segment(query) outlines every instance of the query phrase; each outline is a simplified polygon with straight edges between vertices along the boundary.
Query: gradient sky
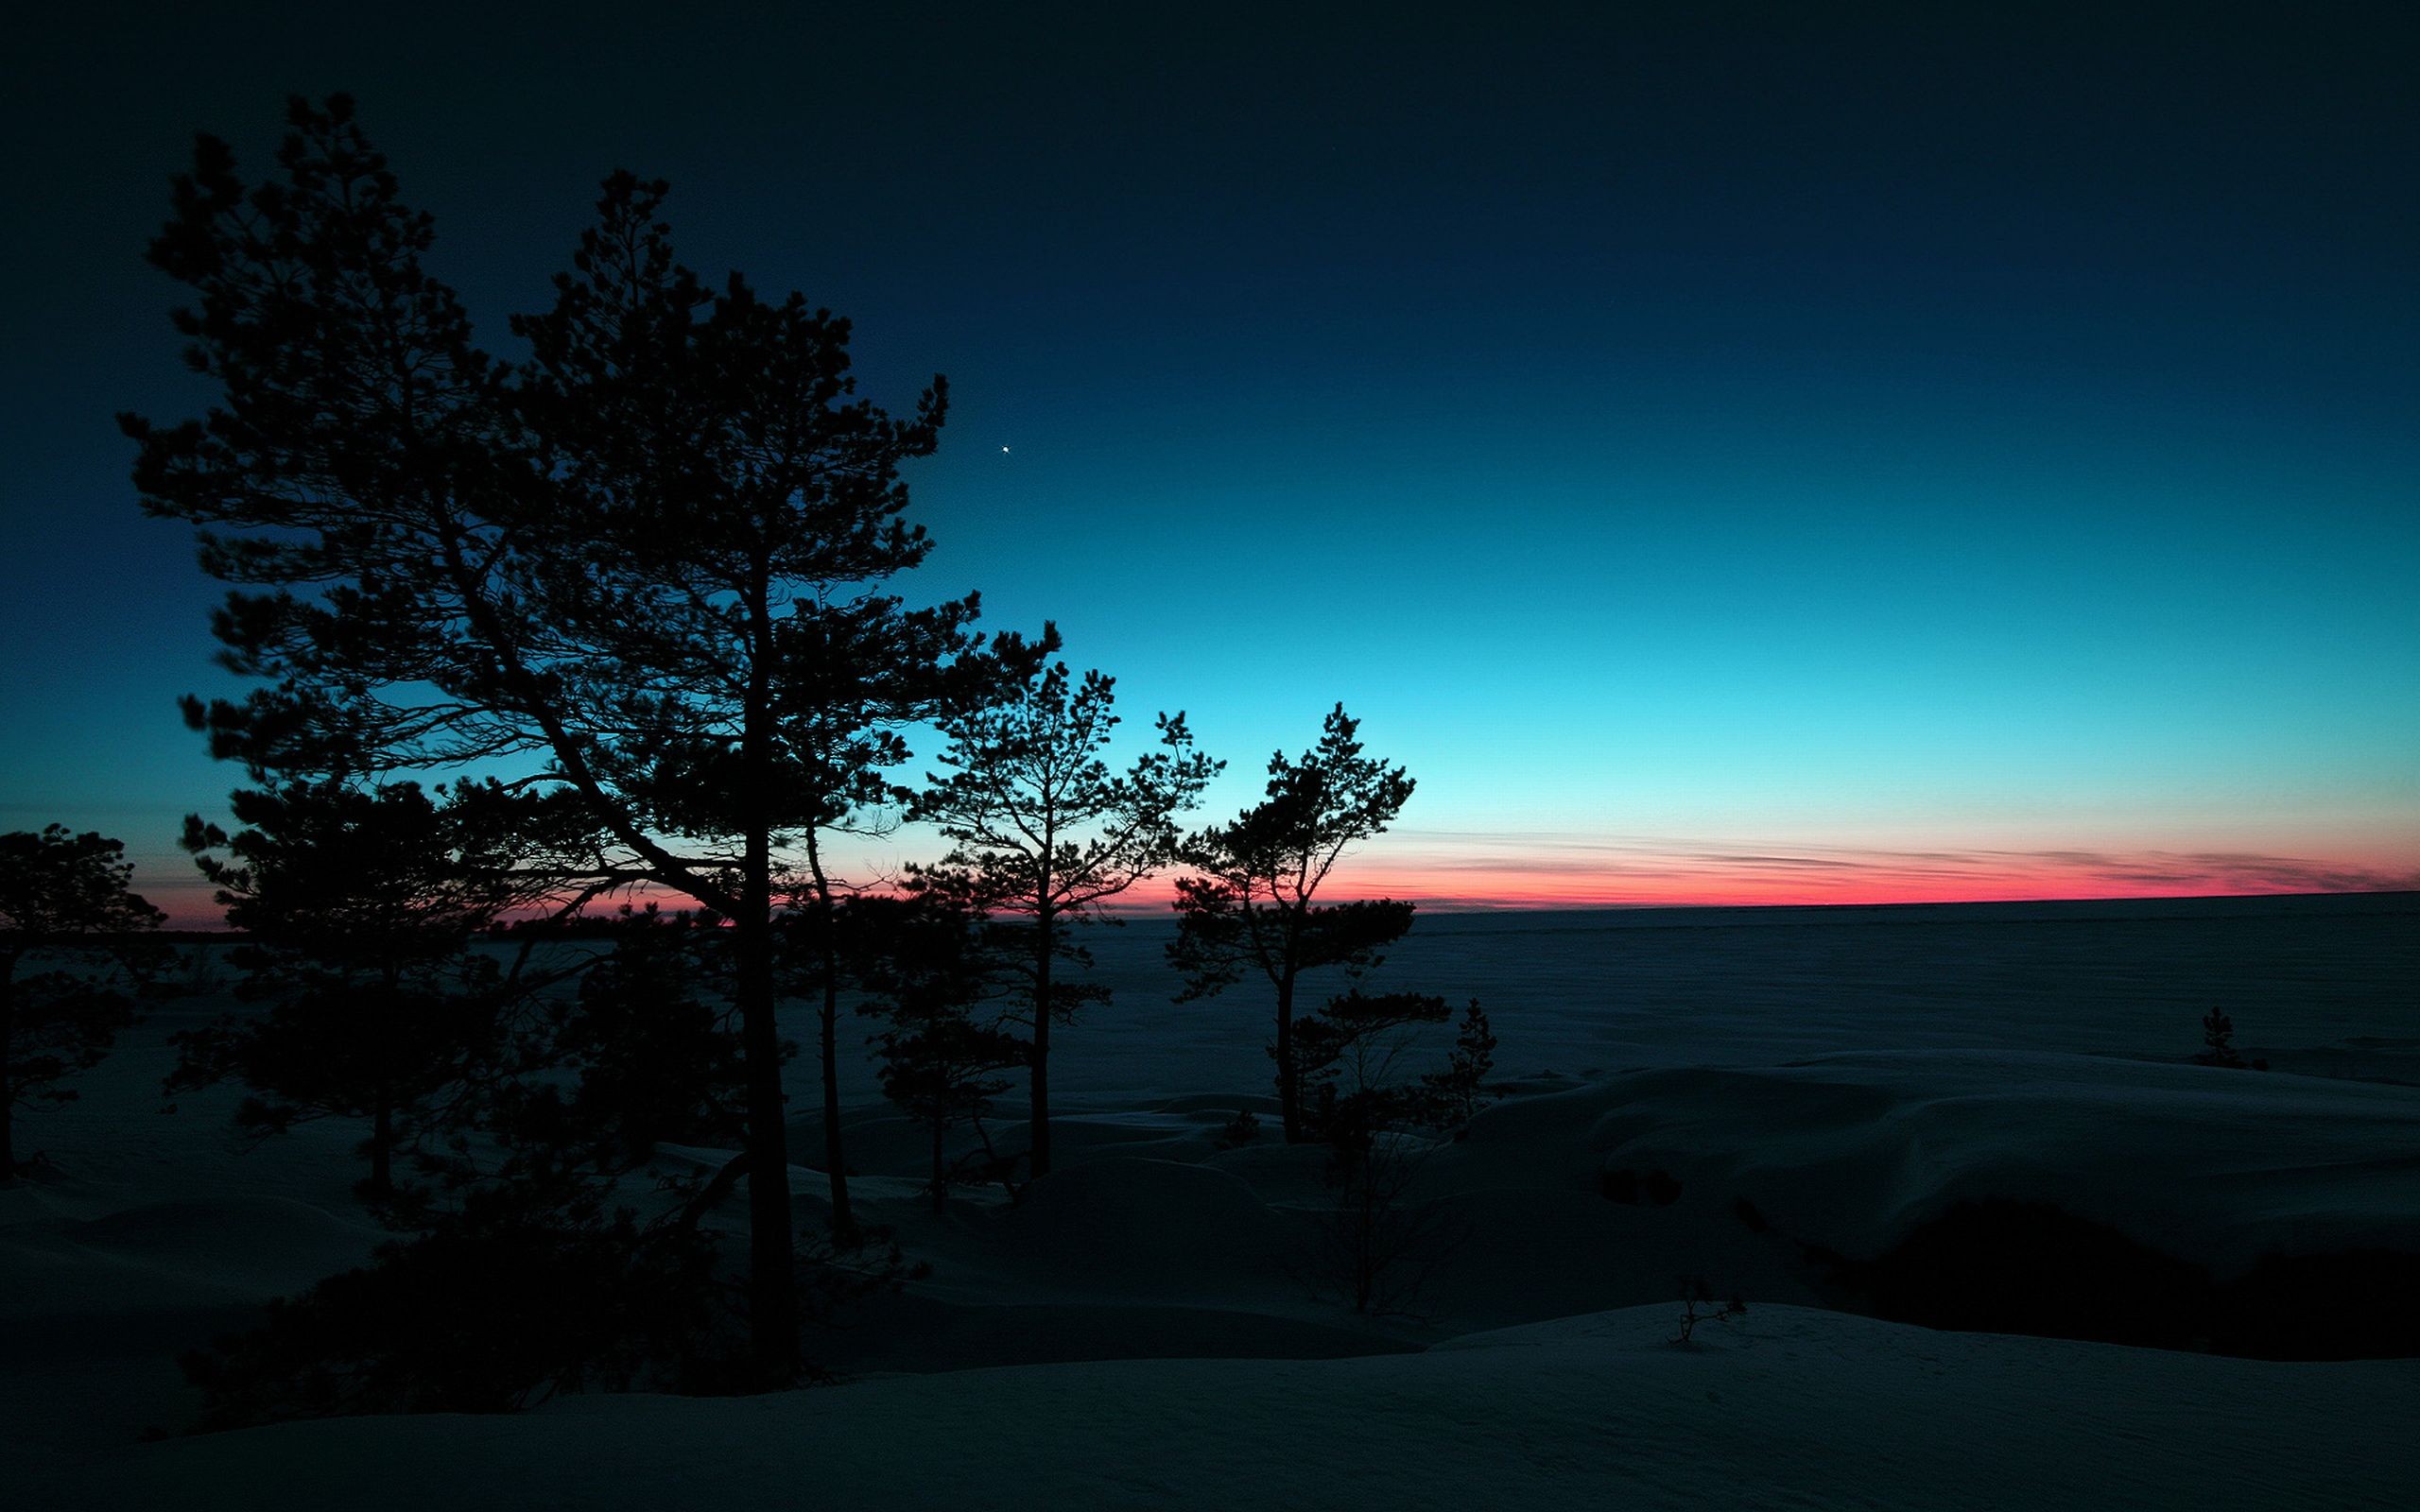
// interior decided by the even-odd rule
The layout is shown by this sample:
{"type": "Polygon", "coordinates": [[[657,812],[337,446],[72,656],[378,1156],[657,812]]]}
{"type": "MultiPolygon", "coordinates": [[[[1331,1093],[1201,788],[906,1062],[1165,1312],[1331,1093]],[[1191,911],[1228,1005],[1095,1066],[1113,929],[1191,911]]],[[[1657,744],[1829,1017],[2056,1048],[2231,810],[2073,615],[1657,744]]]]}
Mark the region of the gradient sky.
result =
{"type": "Polygon", "coordinates": [[[867,391],[899,406],[937,369],[955,394],[942,452],[910,475],[940,551],[905,589],[926,599],[980,588],[996,625],[1059,620],[1077,661],[1115,672],[1134,726],[1177,706],[1230,767],[1213,812],[1248,800],[1270,748],[1305,747],[1335,699],[1420,781],[1401,830],[1360,854],[1343,885],[1449,902],[1855,902],[2420,886],[2420,113],[2411,7],[1531,7],[1517,21],[1396,5],[1316,22],[1241,7],[859,6],[743,9],[246,6],[244,21],[101,3],[14,27],[0,92],[17,183],[0,252],[0,829],[59,820],[125,837],[153,897],[187,918],[200,902],[173,833],[239,781],[178,724],[179,693],[223,693],[186,530],[138,516],[113,410],[179,419],[203,404],[164,318],[181,291],[139,261],[197,127],[230,137],[251,170],[268,163],[285,93],[351,90],[414,200],[439,215],[438,263],[504,351],[504,315],[541,304],[610,168],[669,177],[683,256],[851,315],[867,391]]]}

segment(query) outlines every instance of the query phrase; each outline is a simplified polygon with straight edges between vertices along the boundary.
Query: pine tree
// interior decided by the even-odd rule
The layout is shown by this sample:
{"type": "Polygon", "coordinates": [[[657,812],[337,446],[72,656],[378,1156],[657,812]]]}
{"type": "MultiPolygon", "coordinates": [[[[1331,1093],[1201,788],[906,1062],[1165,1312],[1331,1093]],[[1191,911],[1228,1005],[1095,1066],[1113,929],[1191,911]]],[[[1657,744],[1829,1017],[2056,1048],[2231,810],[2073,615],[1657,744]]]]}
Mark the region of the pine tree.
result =
{"type": "Polygon", "coordinates": [[[1322,1232],[1327,1274],[1358,1312],[1397,1312],[1410,1309],[1433,1266],[1442,1263],[1456,1243],[1438,1210],[1415,1201],[1415,1187],[1442,1135],[1457,1135],[1479,1105],[1479,1087],[1492,1066],[1495,1042],[1483,1010],[1473,1001],[1444,1067],[1409,1081],[1399,1073],[1423,1026],[1444,1023],[1451,1014],[1443,998],[1414,993],[1365,994],[1357,990],[1336,997],[1296,1026],[1297,1077],[1306,1101],[1305,1125],[1330,1150],[1325,1177],[1335,1200],[1322,1232]]]}
{"type": "Polygon", "coordinates": [[[1066,662],[1049,659],[1060,644],[1054,627],[1031,646],[1011,634],[994,642],[994,662],[1020,673],[1011,689],[977,705],[952,709],[940,719],[950,773],[933,777],[916,803],[919,816],[936,824],[955,849],[920,879],[926,890],[950,894],[997,925],[1003,914],[1024,920],[1024,1022],[1029,1036],[1030,1174],[1046,1175],[1051,1165],[1048,1072],[1052,1027],[1072,1022],[1080,1005],[1107,994],[1057,973],[1062,962],[1081,969],[1090,959],[1068,930],[1101,919],[1098,909],[1173,860],[1180,838],[1174,822],[1223,765],[1195,750],[1183,713],[1156,716],[1157,746],[1116,773],[1104,758],[1120,720],[1115,713],[1115,679],[1096,670],[1075,680],[1066,662]]]}
{"type": "Polygon", "coordinates": [[[1021,956],[959,900],[929,890],[901,898],[867,897],[852,901],[841,921],[855,977],[869,995],[861,1010],[890,1025],[873,1040],[882,1062],[878,1074],[885,1093],[901,1110],[927,1127],[931,1141],[930,1196],[935,1213],[944,1212],[953,1173],[948,1155],[949,1133],[962,1124],[974,1128],[993,1167],[998,1166],[981,1120],[1010,1083],[1003,1074],[1029,1064],[1028,1044],[1000,1024],[998,1002],[1016,988],[1021,956]]]}
{"type": "Polygon", "coordinates": [[[1227,825],[1200,832],[1184,841],[1181,856],[1201,873],[1178,881],[1179,936],[1168,948],[1169,959],[1187,979],[1182,1001],[1218,993],[1253,971],[1268,980],[1275,993],[1275,1038],[1272,1046],[1284,1131],[1290,1143],[1309,1138],[1294,1040],[1296,986],[1305,972],[1334,968],[1355,976],[1378,963],[1385,949],[1409,929],[1414,904],[1386,899],[1322,905],[1314,900],[1350,846],[1385,831],[1415,786],[1404,770],[1365,755],[1355,721],[1339,703],[1326,717],[1319,743],[1300,757],[1271,756],[1265,798],[1227,825]]]}
{"type": "MultiPolygon", "coordinates": [[[[434,234],[338,95],[320,108],[296,99],[276,178],[248,186],[225,144],[204,137],[150,261],[195,290],[196,304],[177,316],[193,368],[220,391],[208,418],[164,428],[126,416],[146,508],[202,526],[205,567],[238,587],[214,623],[231,667],[268,684],[245,699],[194,708],[218,752],[293,772],[450,770],[478,762],[536,764],[540,782],[576,794],[606,845],[588,885],[645,879],[730,919],[735,1000],[746,1060],[752,1328],[764,1379],[795,1373],[798,1311],[771,944],[787,848],[890,796],[877,768],[906,754],[892,731],[937,694],[930,681],[965,644],[973,599],[910,611],[880,586],[924,560],[931,542],[907,520],[900,464],[934,450],[945,405],[939,378],[901,421],[854,394],[847,322],[796,296],[767,301],[736,275],[711,288],[674,259],[660,184],[615,173],[547,311],[511,322],[530,358],[507,365],[478,348],[460,300],[426,267],[434,234]]],[[[849,1223],[835,1059],[826,1055],[835,1221],[849,1223]]]]}
{"type": "Polygon", "coordinates": [[[1456,1126],[1468,1122],[1480,1106],[1485,1080],[1492,1071],[1497,1041],[1482,1005],[1475,999],[1469,1002],[1445,1068],[1423,1075],[1423,1085],[1431,1108],[1431,1120],[1443,1126],[1456,1126]]]}

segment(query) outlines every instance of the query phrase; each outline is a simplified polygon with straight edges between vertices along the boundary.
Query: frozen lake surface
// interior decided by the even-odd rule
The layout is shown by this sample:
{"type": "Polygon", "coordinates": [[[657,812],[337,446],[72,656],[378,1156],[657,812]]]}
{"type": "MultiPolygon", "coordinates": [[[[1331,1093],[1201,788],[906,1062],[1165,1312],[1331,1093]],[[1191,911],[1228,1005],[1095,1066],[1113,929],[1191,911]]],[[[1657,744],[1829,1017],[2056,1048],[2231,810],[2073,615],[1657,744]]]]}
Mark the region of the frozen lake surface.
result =
{"type": "MultiPolygon", "coordinates": [[[[2257,898],[1847,907],[1550,911],[1424,915],[1365,986],[1481,1000],[1499,1037],[1498,1070],[1508,1075],[1688,1065],[1769,1064],[1827,1054],[1902,1049],[2023,1050],[2180,1060],[2202,1048],[2201,1017],[2216,1005],[2235,1019],[2238,1047],[2300,1071],[2420,1081],[2420,893],[2257,898]]],[[[1207,1090],[1265,1091],[1271,993],[1249,980],[1212,999],[1173,1005],[1180,982],[1161,954],[1173,922],[1146,919],[1086,936],[1115,999],[1054,1040],[1054,1079],[1064,1095],[1112,1100],[1207,1090]]],[[[1333,972],[1305,979],[1301,1007],[1309,1008],[1347,984],[1333,972]]]]}

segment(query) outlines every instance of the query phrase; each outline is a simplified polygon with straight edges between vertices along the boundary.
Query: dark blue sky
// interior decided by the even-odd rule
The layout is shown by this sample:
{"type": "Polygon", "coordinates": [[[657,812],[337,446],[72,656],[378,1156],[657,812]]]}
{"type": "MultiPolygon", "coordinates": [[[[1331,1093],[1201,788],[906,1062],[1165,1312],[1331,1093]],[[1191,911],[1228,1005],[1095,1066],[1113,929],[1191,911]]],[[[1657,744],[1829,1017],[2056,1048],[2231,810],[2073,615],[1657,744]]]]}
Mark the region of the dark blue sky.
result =
{"type": "Polygon", "coordinates": [[[179,292],[139,262],[197,127],[266,163],[285,93],[347,89],[441,232],[438,261],[501,344],[505,313],[538,305],[611,167],[669,177],[684,255],[850,314],[868,391],[900,404],[939,369],[958,401],[942,454],[913,473],[920,513],[943,543],[914,593],[982,591],[1001,623],[1062,622],[1076,658],[1117,673],[1134,716],[1179,705],[1235,767],[1219,799],[1239,800],[1270,747],[1304,746],[1338,697],[1423,782],[1402,833],[1365,856],[1366,880],[1439,899],[1865,898],[2410,885],[2420,875],[2420,194],[2415,27],[2408,7],[1688,6],[1368,10],[1321,19],[1226,7],[660,8],[247,7],[249,21],[104,4],[20,26],[2,104],[21,180],[0,258],[7,318],[0,365],[0,828],[59,819],[124,835],[164,892],[176,818],[233,785],[176,722],[176,694],[221,691],[185,532],[135,514],[113,410],[176,419],[199,405],[164,317],[179,292]]]}

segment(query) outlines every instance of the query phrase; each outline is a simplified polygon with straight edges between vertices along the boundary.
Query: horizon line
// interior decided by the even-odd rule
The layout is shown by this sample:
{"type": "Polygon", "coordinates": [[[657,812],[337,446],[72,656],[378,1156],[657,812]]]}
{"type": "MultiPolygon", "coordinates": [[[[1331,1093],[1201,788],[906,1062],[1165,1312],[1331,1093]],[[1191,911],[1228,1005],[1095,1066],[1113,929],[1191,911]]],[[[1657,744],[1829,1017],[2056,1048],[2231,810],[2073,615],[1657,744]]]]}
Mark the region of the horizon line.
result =
{"type": "MultiPolygon", "coordinates": [[[[2420,898],[2420,887],[2386,887],[2321,890],[2245,891],[1999,897],[1944,899],[1904,898],[1848,901],[1673,902],[1669,901],[1574,902],[1561,900],[1497,900],[1416,897],[1386,900],[1408,902],[1433,916],[1466,916],[1530,913],[1669,913],[1713,911],[1759,912],[2071,905],[2349,898],[2420,898]]],[[[247,936],[248,932],[224,923],[205,924],[170,921],[160,928],[159,934],[247,936]]],[[[1105,907],[1099,911],[1122,922],[1164,917],[1174,911],[1165,906],[1136,904],[1105,907]]],[[[1380,901],[1381,895],[1336,899],[1338,902],[1380,901]]],[[[691,908],[665,909],[666,918],[695,913],[691,908]]],[[[591,920],[611,920],[614,914],[575,916],[591,920]]]]}

